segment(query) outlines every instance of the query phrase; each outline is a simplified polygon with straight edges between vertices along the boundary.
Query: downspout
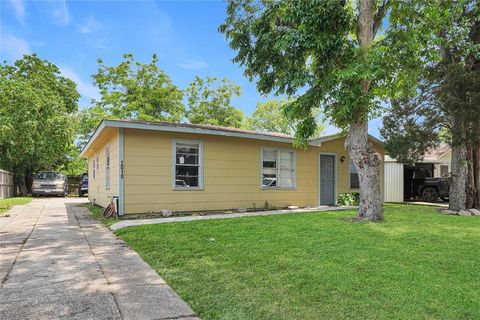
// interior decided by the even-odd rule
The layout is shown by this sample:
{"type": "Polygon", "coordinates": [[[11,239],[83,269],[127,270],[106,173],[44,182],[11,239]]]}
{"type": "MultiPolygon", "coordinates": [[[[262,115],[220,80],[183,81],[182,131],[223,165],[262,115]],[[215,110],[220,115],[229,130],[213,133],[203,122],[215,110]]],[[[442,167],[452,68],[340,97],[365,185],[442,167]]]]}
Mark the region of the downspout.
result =
{"type": "Polygon", "coordinates": [[[118,157],[119,161],[119,181],[118,188],[119,194],[118,213],[119,217],[124,215],[124,130],[123,128],[119,128],[119,145],[118,147],[119,153],[118,157]]]}

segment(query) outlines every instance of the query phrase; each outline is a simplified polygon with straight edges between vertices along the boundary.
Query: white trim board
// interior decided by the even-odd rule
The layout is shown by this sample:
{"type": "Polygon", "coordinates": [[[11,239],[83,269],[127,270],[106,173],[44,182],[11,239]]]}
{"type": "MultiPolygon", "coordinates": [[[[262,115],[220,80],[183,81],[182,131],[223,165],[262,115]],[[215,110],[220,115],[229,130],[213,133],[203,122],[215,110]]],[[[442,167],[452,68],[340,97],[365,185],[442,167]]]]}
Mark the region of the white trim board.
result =
{"type": "Polygon", "coordinates": [[[124,132],[123,128],[119,128],[119,132],[118,151],[119,152],[118,157],[118,170],[119,170],[118,174],[118,178],[119,204],[118,213],[119,217],[124,215],[124,174],[125,176],[124,167],[124,132]]]}

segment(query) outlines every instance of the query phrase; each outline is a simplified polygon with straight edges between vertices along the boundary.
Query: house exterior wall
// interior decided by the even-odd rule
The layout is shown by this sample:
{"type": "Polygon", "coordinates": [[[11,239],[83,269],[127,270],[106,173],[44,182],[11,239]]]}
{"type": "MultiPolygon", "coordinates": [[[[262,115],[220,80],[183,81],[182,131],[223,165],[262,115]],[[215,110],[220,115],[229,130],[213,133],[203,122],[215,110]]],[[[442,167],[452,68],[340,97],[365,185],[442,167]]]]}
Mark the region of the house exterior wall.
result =
{"type": "Polygon", "coordinates": [[[441,166],[448,166],[448,172],[450,176],[451,170],[451,157],[452,153],[450,148],[448,151],[444,153],[441,157],[439,157],[434,166],[434,177],[441,177],[441,166]]]}
{"type": "Polygon", "coordinates": [[[88,156],[88,181],[89,185],[88,194],[89,201],[104,207],[109,205],[113,196],[118,196],[119,166],[119,136],[118,129],[114,129],[108,131],[100,137],[93,146],[94,152],[88,156]],[[110,163],[110,188],[106,188],[106,149],[109,145],[110,163]],[[98,169],[95,169],[95,178],[93,175],[93,164],[94,158],[97,166],[97,155],[98,157],[98,169]]]}
{"type": "Polygon", "coordinates": [[[164,132],[130,129],[124,129],[124,206],[125,214],[131,214],[159,212],[163,209],[170,209],[174,211],[195,211],[240,208],[263,208],[267,201],[269,206],[284,207],[291,205],[303,206],[319,204],[319,153],[336,154],[337,175],[338,173],[336,195],[346,192],[352,192],[349,188],[349,178],[348,155],[344,147],[344,139],[340,138],[322,143],[321,147],[310,147],[306,150],[296,149],[290,144],[260,140],[197,134],[164,132]],[[174,139],[199,140],[203,142],[203,163],[204,181],[202,190],[174,190],[172,184],[174,154],[172,144],[174,139]],[[260,185],[261,169],[261,147],[275,147],[296,150],[296,189],[262,189],[260,185]],[[341,162],[342,155],[346,159],[341,162]]]}

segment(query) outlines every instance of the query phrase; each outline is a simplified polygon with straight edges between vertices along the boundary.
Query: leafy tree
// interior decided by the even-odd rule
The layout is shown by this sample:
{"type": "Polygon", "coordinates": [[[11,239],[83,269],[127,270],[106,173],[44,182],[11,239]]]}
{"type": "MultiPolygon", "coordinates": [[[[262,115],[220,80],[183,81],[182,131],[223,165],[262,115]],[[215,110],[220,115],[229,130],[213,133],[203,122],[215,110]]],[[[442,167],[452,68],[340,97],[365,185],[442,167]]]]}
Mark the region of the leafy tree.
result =
{"type": "Polygon", "coordinates": [[[346,1],[331,0],[319,1],[309,1],[287,0],[283,1],[253,0],[228,0],[226,21],[219,28],[229,40],[231,48],[237,51],[234,61],[245,67],[245,73],[251,80],[258,79],[257,87],[260,92],[292,95],[299,95],[286,109],[287,116],[298,121],[295,136],[301,144],[316,131],[314,110],[320,106],[336,126],[345,129],[348,133],[345,145],[359,173],[361,195],[359,218],[366,220],[383,220],[382,197],[380,175],[381,158],[368,141],[368,120],[380,106],[379,101],[383,93],[380,89],[388,78],[388,70],[379,69],[379,59],[386,48],[384,38],[375,38],[390,4],[390,0],[378,1],[372,0],[346,1]]]}
{"type": "Polygon", "coordinates": [[[231,104],[232,99],[241,95],[241,87],[228,79],[224,78],[219,82],[217,77],[207,77],[204,79],[196,76],[185,91],[188,107],[187,117],[190,123],[197,124],[207,124],[238,128],[242,127],[243,123],[243,113],[231,104]]]}
{"type": "Polygon", "coordinates": [[[457,210],[465,209],[467,205],[466,185],[471,188],[469,206],[480,205],[480,179],[478,175],[480,164],[480,145],[480,10],[478,1],[466,0],[453,2],[445,0],[410,0],[395,3],[388,37],[392,48],[397,54],[393,57],[386,56],[383,61],[387,64],[386,68],[395,68],[397,72],[391,87],[392,107],[385,118],[382,134],[387,139],[387,147],[393,156],[404,162],[413,162],[421,158],[426,150],[446,138],[452,146],[452,183],[450,191],[450,208],[457,210]],[[478,192],[477,201],[472,200],[478,192]],[[472,177],[467,182],[467,174],[472,177]]]}
{"type": "Polygon", "coordinates": [[[56,168],[56,170],[60,171],[68,175],[75,176],[79,176],[87,171],[87,160],[81,157],[80,158],[81,146],[72,143],[68,149],[65,157],[65,161],[61,165],[56,168]]]}
{"type": "MultiPolygon", "coordinates": [[[[257,103],[256,108],[251,117],[246,119],[246,128],[257,131],[264,132],[278,132],[286,134],[291,134],[295,132],[296,122],[287,118],[284,111],[289,102],[289,101],[285,99],[280,100],[270,100],[263,103],[257,103]]],[[[324,129],[324,126],[319,122],[314,136],[320,136],[324,129]]]]}
{"type": "Polygon", "coordinates": [[[133,54],[124,54],[122,62],[116,66],[106,66],[102,59],[98,59],[99,68],[97,73],[93,75],[94,84],[100,89],[101,98],[92,100],[92,107],[81,111],[81,119],[80,138],[83,144],[103,118],[108,118],[154,121],[164,121],[179,122],[185,116],[185,109],[182,102],[183,94],[179,88],[172,83],[168,75],[158,67],[158,58],[154,54],[150,63],[144,64],[134,60],[133,54]]]}
{"type": "Polygon", "coordinates": [[[277,132],[287,134],[291,134],[295,128],[295,124],[287,120],[284,111],[287,101],[285,100],[270,100],[263,103],[257,103],[256,108],[251,117],[246,119],[246,126],[248,129],[263,132],[277,132]]]}
{"type": "Polygon", "coordinates": [[[68,161],[66,157],[74,137],[74,128],[73,119],[76,112],[79,95],[74,82],[61,76],[58,67],[46,60],[41,59],[34,54],[26,55],[10,66],[5,62],[0,65],[0,167],[15,174],[15,182],[23,195],[30,191],[33,174],[39,170],[54,169],[68,161]]]}

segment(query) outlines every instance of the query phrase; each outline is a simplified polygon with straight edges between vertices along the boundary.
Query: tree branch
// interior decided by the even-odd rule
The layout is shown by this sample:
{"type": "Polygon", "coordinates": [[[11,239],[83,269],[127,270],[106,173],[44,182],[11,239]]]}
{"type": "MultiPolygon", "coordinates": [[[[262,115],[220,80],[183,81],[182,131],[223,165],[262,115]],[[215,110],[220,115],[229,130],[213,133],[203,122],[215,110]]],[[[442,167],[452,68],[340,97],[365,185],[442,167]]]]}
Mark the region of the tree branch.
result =
{"type": "Polygon", "coordinates": [[[373,32],[374,37],[376,35],[378,30],[382,23],[383,18],[384,18],[387,11],[390,6],[390,1],[388,0],[384,0],[382,4],[378,7],[377,11],[374,17],[373,32]]]}

